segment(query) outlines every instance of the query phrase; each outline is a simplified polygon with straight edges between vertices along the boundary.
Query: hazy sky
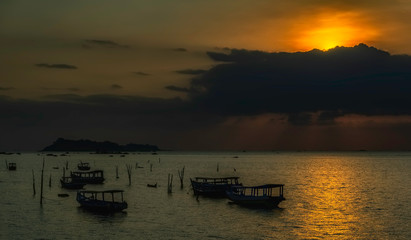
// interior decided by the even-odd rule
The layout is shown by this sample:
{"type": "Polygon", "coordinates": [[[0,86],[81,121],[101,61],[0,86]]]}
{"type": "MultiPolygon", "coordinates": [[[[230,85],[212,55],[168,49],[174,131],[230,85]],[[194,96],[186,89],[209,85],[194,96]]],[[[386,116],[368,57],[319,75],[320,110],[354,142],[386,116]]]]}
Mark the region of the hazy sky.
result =
{"type": "Polygon", "coordinates": [[[50,0],[1,0],[0,5],[0,91],[0,125],[3,133],[0,139],[0,150],[36,150],[49,144],[58,137],[156,144],[161,148],[210,150],[227,149],[315,149],[411,149],[411,116],[409,91],[411,83],[410,65],[411,43],[411,0],[405,0],[296,0],[292,1],[262,0],[210,0],[206,1],[180,0],[169,1],[163,0],[132,1],[84,0],[59,1],[50,0]],[[337,46],[347,47],[326,51],[337,46]]]}

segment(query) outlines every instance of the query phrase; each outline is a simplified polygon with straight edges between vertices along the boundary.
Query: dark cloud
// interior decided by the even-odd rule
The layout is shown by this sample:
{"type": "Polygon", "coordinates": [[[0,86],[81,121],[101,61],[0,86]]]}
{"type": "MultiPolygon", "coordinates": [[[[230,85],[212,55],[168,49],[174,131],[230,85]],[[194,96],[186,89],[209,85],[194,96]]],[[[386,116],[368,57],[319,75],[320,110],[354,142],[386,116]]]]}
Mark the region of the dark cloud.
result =
{"type": "Polygon", "coordinates": [[[150,74],[143,72],[139,71],[137,72],[133,72],[133,74],[141,76],[150,76],[150,74]]]}
{"type": "Polygon", "coordinates": [[[289,114],[288,118],[288,122],[295,125],[308,125],[312,123],[312,114],[304,112],[300,113],[293,113],[289,114]]]}
{"type": "Polygon", "coordinates": [[[80,89],[75,87],[71,87],[73,88],[68,88],[66,89],[73,92],[77,92],[81,90],[80,89]]]}
{"type": "Polygon", "coordinates": [[[175,48],[171,50],[173,50],[174,51],[181,52],[185,52],[189,51],[185,48],[175,48]]]}
{"type": "Polygon", "coordinates": [[[351,113],[367,115],[411,115],[411,93],[411,57],[404,55],[391,55],[386,52],[361,44],[351,48],[339,47],[327,51],[313,50],[308,52],[286,53],[271,53],[258,51],[240,50],[233,50],[228,54],[216,52],[208,52],[208,56],[212,59],[223,63],[215,66],[203,74],[192,79],[190,88],[198,91],[190,91],[192,102],[199,106],[202,110],[225,115],[252,115],[266,113],[284,113],[290,115],[289,121],[296,124],[310,123],[307,113],[324,112],[317,120],[324,122],[332,122],[333,116],[339,116],[351,113]]]}
{"type": "Polygon", "coordinates": [[[195,75],[197,75],[202,74],[206,72],[206,70],[198,69],[185,69],[183,70],[179,70],[175,72],[182,74],[195,75]]]}
{"type": "Polygon", "coordinates": [[[123,45],[112,41],[106,40],[105,40],[88,39],[84,41],[86,42],[82,44],[83,48],[90,48],[98,46],[108,48],[129,48],[131,47],[127,45],[123,45]]]}
{"type": "Polygon", "coordinates": [[[35,64],[36,67],[49,68],[64,69],[68,69],[72,70],[77,69],[77,67],[73,65],[65,64],[54,64],[38,63],[40,64],[35,64]]]}
{"type": "Polygon", "coordinates": [[[0,87],[0,91],[7,91],[15,89],[12,87],[0,87]]]}
{"type": "Polygon", "coordinates": [[[67,91],[76,92],[80,91],[80,89],[75,87],[69,88],[59,88],[45,87],[40,88],[43,90],[50,91],[67,91]]]}
{"type": "Polygon", "coordinates": [[[123,87],[117,84],[112,84],[111,87],[111,89],[118,90],[123,88],[123,87]]]}
{"type": "Polygon", "coordinates": [[[168,86],[165,87],[165,88],[172,91],[185,92],[187,93],[191,91],[187,88],[181,87],[180,87],[172,85],[168,86]]]}

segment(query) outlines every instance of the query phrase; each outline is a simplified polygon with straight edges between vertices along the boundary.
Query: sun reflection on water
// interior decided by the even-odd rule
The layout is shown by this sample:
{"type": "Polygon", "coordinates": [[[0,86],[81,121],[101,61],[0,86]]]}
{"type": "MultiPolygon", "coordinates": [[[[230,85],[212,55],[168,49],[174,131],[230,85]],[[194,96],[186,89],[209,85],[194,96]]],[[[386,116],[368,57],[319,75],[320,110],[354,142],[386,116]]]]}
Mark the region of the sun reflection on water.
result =
{"type": "Polygon", "coordinates": [[[344,159],[334,158],[319,158],[308,161],[306,172],[307,185],[302,188],[304,192],[302,195],[307,197],[303,206],[304,216],[301,218],[305,231],[299,231],[299,236],[303,238],[315,236],[325,236],[334,237],[347,235],[347,232],[356,232],[358,227],[357,223],[359,217],[356,211],[358,194],[357,189],[354,183],[355,178],[352,167],[344,159]]]}

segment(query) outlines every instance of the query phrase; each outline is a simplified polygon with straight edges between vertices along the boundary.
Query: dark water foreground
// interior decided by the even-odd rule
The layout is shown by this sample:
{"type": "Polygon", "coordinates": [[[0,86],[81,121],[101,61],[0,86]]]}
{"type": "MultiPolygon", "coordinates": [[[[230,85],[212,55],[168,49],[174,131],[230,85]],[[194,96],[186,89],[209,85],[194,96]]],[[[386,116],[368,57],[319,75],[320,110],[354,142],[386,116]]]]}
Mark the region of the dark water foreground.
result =
{"type": "Polygon", "coordinates": [[[46,157],[43,207],[39,203],[41,166],[43,157],[33,153],[24,153],[20,155],[0,155],[0,184],[0,239],[411,239],[411,152],[359,152],[345,153],[299,152],[241,153],[237,152],[207,153],[163,152],[157,155],[144,154],[114,155],[69,154],[69,156],[46,157]],[[256,185],[268,183],[285,183],[285,201],[280,204],[280,208],[271,210],[242,208],[223,199],[194,198],[189,185],[189,178],[197,176],[239,176],[244,185],[256,185]],[[67,160],[72,171],[80,161],[90,162],[92,169],[101,169],[105,171],[106,182],[102,185],[86,185],[87,190],[124,189],[129,208],[125,212],[108,215],[94,214],[81,209],[75,199],[75,191],[61,189],[58,182],[67,160]],[[177,172],[185,166],[185,185],[181,190],[177,172]],[[174,175],[172,195],[167,193],[167,178],[169,173],[174,175]],[[17,171],[8,171],[5,167],[5,160],[17,163],[17,171]],[[132,185],[128,186],[126,164],[132,164],[132,185]],[[35,173],[37,195],[33,196],[32,180],[32,168],[35,173]],[[157,183],[159,188],[148,188],[147,184],[157,183]],[[58,198],[59,193],[68,193],[68,198],[58,198]],[[116,165],[119,165],[119,178],[116,180],[116,165]],[[48,186],[50,174],[52,179],[51,187],[48,186]],[[136,163],[145,168],[135,168],[136,163]]]}

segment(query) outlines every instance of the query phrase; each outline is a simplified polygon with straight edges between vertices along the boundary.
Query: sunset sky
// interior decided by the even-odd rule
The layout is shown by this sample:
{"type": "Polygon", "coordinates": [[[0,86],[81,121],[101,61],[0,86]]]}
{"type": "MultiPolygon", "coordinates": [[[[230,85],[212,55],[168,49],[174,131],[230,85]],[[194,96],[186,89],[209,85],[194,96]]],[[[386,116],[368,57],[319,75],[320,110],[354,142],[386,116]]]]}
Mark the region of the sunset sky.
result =
{"type": "Polygon", "coordinates": [[[131,142],[155,144],[164,149],[187,150],[385,150],[411,150],[411,14],[411,0],[299,0],[291,1],[269,0],[210,0],[206,1],[166,0],[129,1],[83,0],[60,1],[48,0],[1,0],[0,5],[0,121],[0,151],[40,150],[59,137],[74,139],[108,140],[123,144],[131,142]]]}

